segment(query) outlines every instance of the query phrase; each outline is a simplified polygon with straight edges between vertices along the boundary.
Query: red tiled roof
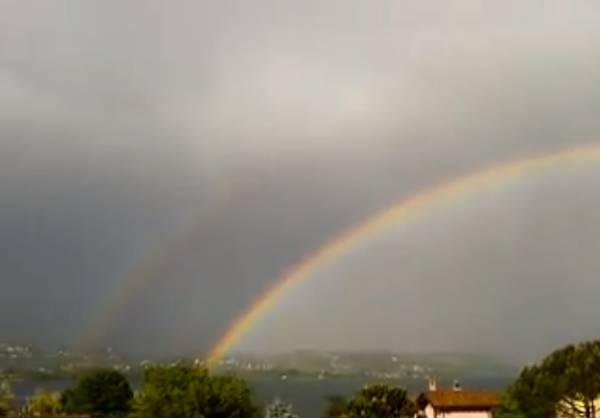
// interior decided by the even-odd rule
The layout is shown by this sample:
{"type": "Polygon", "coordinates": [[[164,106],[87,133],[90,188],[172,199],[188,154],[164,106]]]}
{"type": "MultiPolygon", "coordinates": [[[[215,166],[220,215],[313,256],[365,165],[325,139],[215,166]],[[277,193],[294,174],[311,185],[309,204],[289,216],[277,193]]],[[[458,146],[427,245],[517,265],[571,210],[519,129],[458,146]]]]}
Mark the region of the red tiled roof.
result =
{"type": "Polygon", "coordinates": [[[437,409],[453,409],[486,410],[495,408],[500,406],[500,399],[498,393],[490,392],[463,390],[459,391],[449,390],[438,390],[424,394],[426,398],[433,407],[437,409]]]}

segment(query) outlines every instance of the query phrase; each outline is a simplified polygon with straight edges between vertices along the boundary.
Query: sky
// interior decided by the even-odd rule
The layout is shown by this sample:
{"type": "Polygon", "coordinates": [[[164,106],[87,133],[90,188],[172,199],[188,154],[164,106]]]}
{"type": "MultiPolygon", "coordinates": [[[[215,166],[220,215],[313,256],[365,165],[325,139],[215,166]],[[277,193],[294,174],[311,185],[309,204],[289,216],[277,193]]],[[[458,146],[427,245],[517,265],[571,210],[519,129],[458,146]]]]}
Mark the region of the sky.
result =
{"type": "MultiPolygon", "coordinates": [[[[76,345],[84,334],[94,333],[94,345],[110,345],[129,353],[162,354],[206,353],[228,326],[289,268],[342,230],[413,193],[496,162],[600,142],[600,6],[590,1],[557,2],[529,1],[481,2],[317,0],[195,1],[0,1],[0,339],[49,347],[76,345]],[[94,322],[138,270],[150,270],[148,284],[132,294],[105,327],[94,322]]],[[[600,165],[589,164],[555,170],[449,204],[408,224],[391,228],[325,268],[285,298],[240,344],[240,350],[275,351],[299,348],[485,352],[524,362],[566,343],[598,336],[600,259],[596,256],[600,243],[600,165]]]]}

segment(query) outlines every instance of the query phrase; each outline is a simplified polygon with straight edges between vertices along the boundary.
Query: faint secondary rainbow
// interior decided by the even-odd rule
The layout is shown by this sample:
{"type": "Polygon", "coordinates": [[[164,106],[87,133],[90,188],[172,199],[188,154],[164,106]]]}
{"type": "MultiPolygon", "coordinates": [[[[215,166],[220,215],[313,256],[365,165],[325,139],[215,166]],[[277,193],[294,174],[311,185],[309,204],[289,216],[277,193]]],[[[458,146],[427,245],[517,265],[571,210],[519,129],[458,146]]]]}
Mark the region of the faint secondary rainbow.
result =
{"type": "Polygon", "coordinates": [[[600,160],[600,145],[591,145],[530,157],[489,166],[473,173],[445,182],[401,200],[390,207],[370,217],[363,222],[341,233],[288,270],[277,280],[275,285],[266,291],[227,331],[213,348],[208,358],[208,364],[213,365],[231,351],[243,336],[263,317],[268,314],[289,291],[312,276],[315,271],[340,257],[361,242],[377,234],[388,226],[404,222],[438,204],[467,195],[473,194],[493,185],[544,171],[553,167],[580,162],[600,160]]]}
{"type": "Polygon", "coordinates": [[[164,244],[156,246],[139,262],[126,271],[123,277],[107,299],[106,303],[99,307],[83,330],[73,343],[74,347],[80,349],[99,348],[95,345],[104,337],[116,320],[119,315],[135,295],[165,274],[166,269],[179,255],[184,254],[192,245],[194,241],[204,232],[206,227],[215,222],[228,209],[238,204],[256,188],[251,184],[243,184],[234,183],[225,179],[221,183],[216,197],[205,210],[191,222],[187,222],[183,228],[164,244]]]}

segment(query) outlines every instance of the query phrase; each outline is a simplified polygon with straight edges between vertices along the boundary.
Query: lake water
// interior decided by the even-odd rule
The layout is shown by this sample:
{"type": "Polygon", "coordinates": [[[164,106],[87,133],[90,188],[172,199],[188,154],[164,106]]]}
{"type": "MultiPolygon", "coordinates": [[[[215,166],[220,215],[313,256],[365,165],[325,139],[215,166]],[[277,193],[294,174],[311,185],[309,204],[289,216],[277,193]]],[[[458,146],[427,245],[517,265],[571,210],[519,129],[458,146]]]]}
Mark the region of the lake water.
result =
{"type": "MultiPolygon", "coordinates": [[[[291,377],[285,381],[275,377],[255,377],[248,380],[254,389],[257,399],[262,403],[266,403],[276,398],[292,403],[296,412],[300,414],[302,418],[318,418],[322,416],[327,404],[326,398],[333,395],[349,397],[366,384],[378,382],[365,377],[339,378],[329,378],[321,380],[313,378],[295,378],[291,377]]],[[[18,383],[15,388],[18,399],[22,402],[40,388],[51,390],[64,390],[71,385],[71,381],[61,380],[44,380],[42,381],[23,381],[18,383]]],[[[462,383],[465,388],[500,390],[510,383],[510,379],[505,377],[499,378],[481,378],[463,379],[462,383]]],[[[416,393],[425,390],[425,382],[414,380],[410,381],[386,380],[379,382],[405,387],[412,393],[416,393]]]]}

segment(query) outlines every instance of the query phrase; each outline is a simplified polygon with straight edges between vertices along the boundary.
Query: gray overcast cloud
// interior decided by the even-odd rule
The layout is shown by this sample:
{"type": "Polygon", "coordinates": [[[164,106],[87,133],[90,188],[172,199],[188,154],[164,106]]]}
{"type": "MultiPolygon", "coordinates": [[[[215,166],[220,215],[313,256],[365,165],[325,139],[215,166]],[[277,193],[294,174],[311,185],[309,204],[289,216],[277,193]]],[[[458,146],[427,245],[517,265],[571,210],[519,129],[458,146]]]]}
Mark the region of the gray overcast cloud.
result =
{"type": "MultiPolygon", "coordinates": [[[[0,0],[0,281],[0,338],[53,346],[75,342],[131,272],[170,242],[189,237],[156,266],[152,280],[119,311],[110,327],[99,331],[98,344],[110,344],[131,353],[205,353],[231,322],[287,268],[341,230],[413,192],[492,163],[600,141],[600,6],[588,1],[549,4],[541,1],[461,2],[332,0],[328,1],[36,1],[0,0]]],[[[556,171],[453,204],[404,228],[394,228],[328,268],[285,300],[242,344],[242,348],[275,350],[302,347],[488,351],[522,361],[565,341],[598,336],[599,305],[586,299],[600,291],[598,250],[598,165],[593,164],[556,171]],[[366,325],[380,320],[380,328],[366,325]]]]}

